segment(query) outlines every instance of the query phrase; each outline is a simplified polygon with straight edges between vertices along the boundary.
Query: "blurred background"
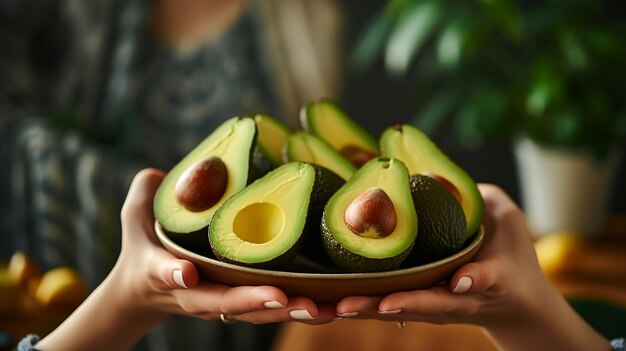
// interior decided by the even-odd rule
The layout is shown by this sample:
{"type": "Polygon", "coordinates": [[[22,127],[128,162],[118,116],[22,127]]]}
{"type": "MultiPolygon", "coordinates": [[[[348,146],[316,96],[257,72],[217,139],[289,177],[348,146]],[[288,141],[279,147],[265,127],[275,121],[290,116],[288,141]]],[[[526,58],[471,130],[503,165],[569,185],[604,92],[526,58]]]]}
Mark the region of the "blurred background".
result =
{"type": "MultiPolygon", "coordinates": [[[[449,155],[466,169],[478,181],[496,183],[505,188],[516,200],[521,201],[513,144],[517,137],[526,136],[553,147],[582,150],[600,158],[605,157],[611,147],[623,149],[626,130],[624,77],[625,7],[621,1],[474,1],[362,1],[356,6],[351,2],[347,41],[353,45],[347,69],[348,78],[343,98],[346,108],[376,133],[394,122],[413,123],[427,131],[449,155]]],[[[609,205],[612,212],[626,212],[625,165],[622,157],[616,174],[609,205]]]]}
{"type": "MultiPolygon", "coordinates": [[[[52,0],[30,1],[0,0],[0,259],[6,263],[19,251],[27,255],[21,267],[38,266],[41,273],[63,266],[74,270],[61,274],[79,299],[101,281],[114,263],[119,247],[119,210],[133,174],[146,165],[167,170],[222,121],[230,117],[263,112],[276,116],[291,128],[298,128],[298,109],[304,104],[321,97],[332,98],[376,137],[392,124],[411,123],[422,129],[476,181],[500,184],[527,212],[539,234],[554,234],[559,239],[541,247],[544,252],[559,253],[555,271],[580,271],[586,277],[606,273],[599,284],[565,284],[563,290],[585,297],[598,297],[626,307],[626,274],[615,267],[623,267],[626,227],[626,87],[625,83],[626,4],[618,0],[519,1],[507,0],[315,0],[182,0],[52,0]],[[603,257],[593,262],[589,267],[571,265],[572,257],[603,257]],[[596,239],[591,242],[577,240],[581,237],[596,239]]],[[[232,327],[174,317],[143,340],[137,349],[151,350],[206,347],[218,349],[255,350],[272,343],[279,326],[259,327],[241,324],[232,327]]],[[[19,333],[47,330],[69,312],[30,311],[18,319],[16,310],[0,313],[0,327],[10,326],[19,333]]],[[[318,342],[336,340],[355,325],[342,321],[338,327],[288,330],[280,347],[288,351],[306,339],[313,349],[330,348],[318,342]]],[[[441,329],[418,325],[410,335],[433,340],[462,335],[481,351],[489,345],[477,330],[441,329]]],[[[382,334],[399,342],[398,349],[414,345],[415,339],[403,337],[394,328],[382,334]]],[[[378,324],[361,324],[362,330],[380,330],[378,324]]]]}

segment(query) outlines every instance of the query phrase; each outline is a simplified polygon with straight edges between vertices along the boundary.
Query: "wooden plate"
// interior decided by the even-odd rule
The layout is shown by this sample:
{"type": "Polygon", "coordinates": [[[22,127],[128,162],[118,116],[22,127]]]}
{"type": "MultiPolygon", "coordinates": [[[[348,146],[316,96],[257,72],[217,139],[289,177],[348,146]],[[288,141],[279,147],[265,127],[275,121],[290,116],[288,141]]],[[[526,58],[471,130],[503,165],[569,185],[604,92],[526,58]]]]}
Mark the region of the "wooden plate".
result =
{"type": "Polygon", "coordinates": [[[279,271],[245,267],[223,262],[191,251],[180,246],[170,239],[156,221],[155,228],[158,238],[167,251],[179,258],[188,260],[196,266],[201,276],[210,281],[231,286],[257,285],[270,285],[278,287],[290,296],[306,296],[318,302],[336,302],[347,296],[377,296],[386,295],[393,292],[428,288],[445,281],[455,270],[472,259],[483,242],[484,230],[482,226],[474,237],[461,251],[447,258],[431,263],[419,266],[382,272],[368,273],[307,273],[295,271],[279,271]]]}

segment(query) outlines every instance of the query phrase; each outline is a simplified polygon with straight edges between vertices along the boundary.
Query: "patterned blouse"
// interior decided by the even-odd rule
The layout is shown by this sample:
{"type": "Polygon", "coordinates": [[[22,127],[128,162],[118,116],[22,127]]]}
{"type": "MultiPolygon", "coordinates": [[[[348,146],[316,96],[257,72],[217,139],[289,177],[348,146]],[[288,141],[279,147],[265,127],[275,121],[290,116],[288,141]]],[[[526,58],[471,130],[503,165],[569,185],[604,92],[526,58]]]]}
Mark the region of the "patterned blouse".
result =
{"type": "MultiPolygon", "coordinates": [[[[6,260],[16,250],[23,250],[36,259],[43,271],[61,265],[75,266],[93,290],[111,269],[119,252],[120,236],[119,212],[132,177],[139,169],[149,166],[167,170],[220,123],[229,117],[264,112],[284,119],[279,98],[267,66],[269,58],[259,39],[260,13],[254,9],[255,2],[218,38],[184,53],[151,38],[146,25],[149,0],[33,1],[0,0],[0,175],[0,260],[6,260]]],[[[183,349],[250,350],[267,349],[276,326],[253,326],[242,323],[227,327],[218,322],[208,322],[182,317],[172,317],[142,340],[136,349],[163,350],[183,349]]]]}

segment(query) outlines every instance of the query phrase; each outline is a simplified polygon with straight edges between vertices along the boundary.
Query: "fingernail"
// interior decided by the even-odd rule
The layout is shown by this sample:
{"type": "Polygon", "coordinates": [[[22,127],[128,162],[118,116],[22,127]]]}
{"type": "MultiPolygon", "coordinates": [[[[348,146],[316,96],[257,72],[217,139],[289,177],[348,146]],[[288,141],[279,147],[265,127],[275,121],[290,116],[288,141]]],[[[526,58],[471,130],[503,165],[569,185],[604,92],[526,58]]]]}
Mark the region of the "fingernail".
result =
{"type": "Polygon", "coordinates": [[[338,316],[343,318],[347,318],[354,317],[359,315],[359,312],[347,312],[343,313],[337,313],[338,316]]]}
{"type": "Polygon", "coordinates": [[[310,320],[314,319],[311,315],[307,310],[293,310],[289,312],[289,313],[292,318],[299,320],[310,320]]]}
{"type": "Polygon", "coordinates": [[[472,277],[464,276],[459,279],[459,280],[456,286],[453,290],[453,293],[463,293],[467,291],[471,288],[473,282],[471,278],[472,277]]]}
{"type": "Polygon", "coordinates": [[[271,309],[273,309],[282,308],[286,306],[277,301],[266,301],[264,304],[265,307],[271,309]]]}
{"type": "Polygon", "coordinates": [[[380,311],[377,312],[380,314],[397,314],[401,312],[403,310],[399,309],[395,309],[397,310],[380,311]]]}
{"type": "Polygon", "coordinates": [[[179,286],[185,288],[187,288],[187,285],[185,283],[183,279],[182,272],[180,269],[174,269],[172,275],[174,282],[179,286]]]}

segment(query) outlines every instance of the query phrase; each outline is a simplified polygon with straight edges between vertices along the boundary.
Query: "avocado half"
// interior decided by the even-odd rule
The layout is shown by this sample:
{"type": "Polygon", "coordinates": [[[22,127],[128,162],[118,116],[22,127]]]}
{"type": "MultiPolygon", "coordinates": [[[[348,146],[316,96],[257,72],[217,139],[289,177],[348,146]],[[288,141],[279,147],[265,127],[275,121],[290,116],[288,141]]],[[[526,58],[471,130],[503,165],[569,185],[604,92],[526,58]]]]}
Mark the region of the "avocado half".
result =
{"type": "Polygon", "coordinates": [[[307,104],[301,109],[300,116],[301,124],[304,130],[311,132],[325,141],[357,167],[361,167],[365,162],[379,155],[379,150],[378,141],[367,131],[352,119],[343,109],[333,102],[327,99],[323,99],[318,101],[307,104]]]}
{"type": "MultiPolygon", "coordinates": [[[[410,252],[415,242],[418,230],[418,218],[414,209],[410,189],[408,169],[400,160],[380,157],[369,161],[360,168],[329,200],[324,210],[321,227],[323,244],[327,254],[336,265],[345,271],[352,272],[368,272],[389,270],[399,267],[410,252]],[[394,228],[383,237],[379,235],[369,235],[372,231],[367,228],[360,234],[355,232],[346,219],[349,208],[362,194],[366,194],[373,189],[378,192],[384,192],[391,203],[394,212],[395,222],[394,228]]],[[[375,215],[381,211],[377,208],[370,208],[375,215]]],[[[388,205],[386,211],[390,212],[388,205]]]]}
{"type": "Polygon", "coordinates": [[[328,169],[337,174],[345,180],[349,179],[352,175],[356,172],[357,168],[325,141],[313,134],[308,132],[299,131],[293,133],[288,136],[283,149],[283,157],[286,162],[293,161],[300,161],[318,165],[328,169]]]}
{"type": "MultiPolygon", "coordinates": [[[[258,133],[256,145],[257,149],[264,158],[269,161],[269,168],[272,169],[277,167],[283,164],[282,153],[283,147],[290,132],[290,130],[282,123],[272,116],[265,114],[257,114],[253,117],[256,123],[258,133]]],[[[255,165],[264,162],[262,161],[255,161],[255,165]]]]}
{"type": "Polygon", "coordinates": [[[482,197],[473,179],[460,167],[449,158],[427,135],[417,128],[410,125],[398,125],[386,129],[381,136],[380,141],[381,152],[384,156],[396,158],[404,162],[411,175],[424,174],[439,178],[443,183],[448,182],[455,188],[451,191],[458,193],[460,203],[466,218],[466,239],[474,235],[477,231],[482,221],[483,211],[484,206],[482,197]]]}
{"type": "Polygon", "coordinates": [[[217,258],[223,261],[246,266],[277,269],[292,261],[299,251],[307,235],[311,234],[319,236],[319,225],[323,206],[330,195],[343,184],[343,180],[336,175],[313,165],[301,162],[289,162],[273,170],[227,200],[216,212],[209,227],[209,241],[213,252],[217,258]]]}
{"type": "Polygon", "coordinates": [[[225,121],[191,151],[169,171],[160,185],[155,195],[153,206],[156,219],[169,236],[183,246],[191,245],[193,249],[199,249],[204,245],[208,250],[206,230],[216,210],[230,197],[238,192],[259,175],[257,170],[252,163],[252,157],[257,132],[254,120],[250,118],[240,118],[236,117],[225,121]],[[177,195],[177,184],[186,172],[202,161],[212,158],[217,158],[225,165],[226,183],[223,193],[209,208],[198,210],[189,210],[179,199],[177,195]]]}

